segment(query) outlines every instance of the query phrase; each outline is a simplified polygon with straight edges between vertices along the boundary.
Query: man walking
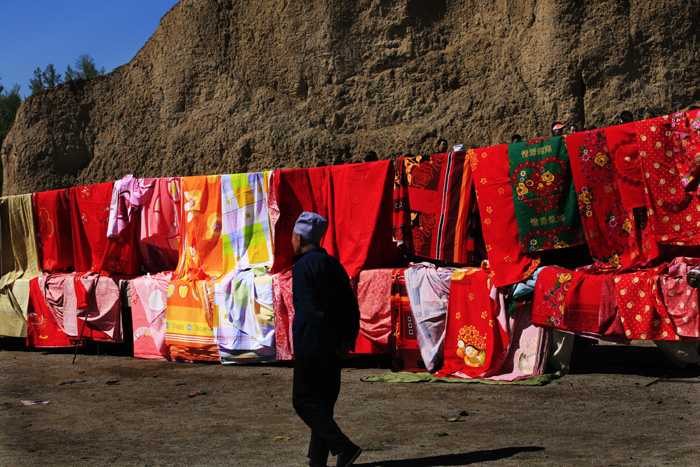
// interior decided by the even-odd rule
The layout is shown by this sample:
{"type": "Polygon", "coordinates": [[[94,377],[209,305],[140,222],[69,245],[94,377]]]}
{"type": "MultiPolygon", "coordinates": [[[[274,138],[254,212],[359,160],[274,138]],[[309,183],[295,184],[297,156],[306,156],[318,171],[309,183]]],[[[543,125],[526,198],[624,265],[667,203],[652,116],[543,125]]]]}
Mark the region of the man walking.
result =
{"type": "Polygon", "coordinates": [[[292,327],[295,358],[293,384],[293,405],[298,415],[312,429],[308,455],[311,467],[325,467],[329,452],[337,456],[337,466],[351,466],[362,451],[341,430],[333,419],[333,410],[340,391],[341,367],[341,357],[345,357],[352,350],[359,331],[359,308],[349,283],[349,277],[340,263],[319,246],[320,242],[328,227],[328,220],[315,213],[303,212],[296,222],[292,237],[292,244],[296,254],[292,271],[293,299],[295,314],[292,327]]]}

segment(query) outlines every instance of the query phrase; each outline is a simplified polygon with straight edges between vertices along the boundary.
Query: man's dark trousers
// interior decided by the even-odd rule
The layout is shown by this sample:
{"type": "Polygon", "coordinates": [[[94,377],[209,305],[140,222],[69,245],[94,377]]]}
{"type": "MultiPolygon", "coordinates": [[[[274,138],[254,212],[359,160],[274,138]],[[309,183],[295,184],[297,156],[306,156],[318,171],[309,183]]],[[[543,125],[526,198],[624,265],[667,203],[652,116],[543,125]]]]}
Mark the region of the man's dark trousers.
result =
{"type": "Polygon", "coordinates": [[[340,429],[333,419],[334,406],[340,392],[341,359],[334,355],[321,357],[303,358],[295,358],[293,384],[293,405],[300,418],[310,427],[312,432],[309,446],[308,457],[315,464],[326,466],[329,451],[335,456],[351,444],[350,440],[340,429]]]}

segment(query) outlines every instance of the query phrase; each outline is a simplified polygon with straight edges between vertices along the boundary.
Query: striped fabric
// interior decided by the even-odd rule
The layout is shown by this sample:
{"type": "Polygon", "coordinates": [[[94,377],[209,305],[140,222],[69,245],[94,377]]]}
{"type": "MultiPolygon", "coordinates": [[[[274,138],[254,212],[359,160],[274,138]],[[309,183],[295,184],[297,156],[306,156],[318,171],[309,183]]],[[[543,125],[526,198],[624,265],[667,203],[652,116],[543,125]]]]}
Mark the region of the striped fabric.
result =
{"type": "Polygon", "coordinates": [[[476,162],[476,154],[471,150],[424,156],[419,156],[401,159],[404,166],[400,174],[406,181],[395,184],[394,236],[397,243],[403,243],[410,253],[423,257],[463,264],[477,263],[472,226],[476,219],[476,198],[474,194],[472,172],[476,162]],[[410,231],[405,226],[410,218],[410,231]]]}
{"type": "Polygon", "coordinates": [[[235,268],[243,269],[255,266],[264,266],[272,264],[273,256],[270,222],[267,205],[267,195],[270,172],[258,172],[256,173],[222,175],[221,186],[222,193],[223,249],[224,271],[231,271],[235,268]]]}

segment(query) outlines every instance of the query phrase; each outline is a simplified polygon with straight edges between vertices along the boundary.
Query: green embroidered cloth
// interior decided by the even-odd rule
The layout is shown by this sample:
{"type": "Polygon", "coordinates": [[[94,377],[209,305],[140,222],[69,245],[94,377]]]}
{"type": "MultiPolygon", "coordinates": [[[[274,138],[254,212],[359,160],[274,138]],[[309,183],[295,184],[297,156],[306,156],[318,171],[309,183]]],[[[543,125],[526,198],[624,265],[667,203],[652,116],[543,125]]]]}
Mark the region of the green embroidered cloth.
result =
{"type": "Polygon", "coordinates": [[[566,145],[563,137],[557,136],[548,139],[509,144],[508,149],[509,165],[517,225],[523,252],[532,252],[572,246],[584,243],[585,239],[580,216],[578,210],[577,199],[572,177],[566,145]]]}

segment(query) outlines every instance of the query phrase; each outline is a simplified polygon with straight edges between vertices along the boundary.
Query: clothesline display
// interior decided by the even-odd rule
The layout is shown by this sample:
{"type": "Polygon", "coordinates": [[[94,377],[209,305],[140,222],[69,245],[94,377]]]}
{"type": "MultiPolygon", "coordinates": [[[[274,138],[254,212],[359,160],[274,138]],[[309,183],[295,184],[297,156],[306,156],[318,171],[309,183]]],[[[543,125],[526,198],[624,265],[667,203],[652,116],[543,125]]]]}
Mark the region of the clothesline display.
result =
{"type": "Polygon", "coordinates": [[[27,345],[46,348],[75,344],[78,326],[85,321],[88,339],[119,342],[125,337],[134,341],[134,356],[154,359],[234,363],[293,359],[291,324],[294,314],[291,296],[291,232],[297,216],[305,210],[321,213],[330,223],[321,245],[341,262],[350,277],[361,308],[361,330],[355,350],[359,353],[392,353],[396,369],[425,370],[461,377],[520,378],[542,373],[550,328],[606,339],[700,340],[697,291],[684,284],[686,271],[700,263],[697,258],[669,257],[668,249],[700,244],[700,204],[697,200],[700,116],[694,111],[561,137],[373,163],[243,174],[141,179],[129,175],[119,181],[2,199],[0,221],[3,253],[0,334],[27,338],[27,345]],[[593,262],[571,270],[549,266],[540,272],[534,292],[506,307],[510,287],[528,279],[559,250],[585,242],[593,262]],[[123,337],[120,284],[129,282],[133,331],[123,337]],[[456,267],[437,267],[430,263],[408,265],[407,256],[456,267]]]}

